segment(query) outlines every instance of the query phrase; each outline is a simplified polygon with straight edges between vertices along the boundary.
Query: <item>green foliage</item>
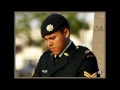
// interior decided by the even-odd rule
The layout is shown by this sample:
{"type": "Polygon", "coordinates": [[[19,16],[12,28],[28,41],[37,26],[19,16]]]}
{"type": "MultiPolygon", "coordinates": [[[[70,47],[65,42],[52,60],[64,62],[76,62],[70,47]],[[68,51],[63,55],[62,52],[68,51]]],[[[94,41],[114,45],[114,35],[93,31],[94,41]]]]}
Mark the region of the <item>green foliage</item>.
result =
{"type": "Polygon", "coordinates": [[[77,19],[76,16],[77,13],[71,13],[66,15],[68,15],[68,17],[67,18],[70,25],[71,34],[74,34],[78,36],[79,34],[79,32],[78,34],[79,30],[84,29],[89,29],[89,25],[86,23],[77,19]]]}

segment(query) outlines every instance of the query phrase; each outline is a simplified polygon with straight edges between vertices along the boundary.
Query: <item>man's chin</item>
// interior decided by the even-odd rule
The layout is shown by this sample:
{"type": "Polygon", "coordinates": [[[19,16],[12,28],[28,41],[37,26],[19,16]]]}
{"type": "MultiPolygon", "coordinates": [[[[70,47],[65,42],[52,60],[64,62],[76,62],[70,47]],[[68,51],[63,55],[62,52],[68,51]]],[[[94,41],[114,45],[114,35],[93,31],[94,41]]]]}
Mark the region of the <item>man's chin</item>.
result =
{"type": "Polygon", "coordinates": [[[52,52],[52,54],[56,55],[60,55],[59,54],[58,52],[52,52]]]}

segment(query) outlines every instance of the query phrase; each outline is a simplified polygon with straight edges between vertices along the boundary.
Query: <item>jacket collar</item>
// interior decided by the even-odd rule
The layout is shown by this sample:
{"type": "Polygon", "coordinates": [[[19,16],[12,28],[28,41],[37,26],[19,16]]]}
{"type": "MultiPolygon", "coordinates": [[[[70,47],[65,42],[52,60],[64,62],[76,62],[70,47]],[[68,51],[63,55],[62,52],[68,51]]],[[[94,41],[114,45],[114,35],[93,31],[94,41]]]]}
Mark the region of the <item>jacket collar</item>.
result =
{"type": "Polygon", "coordinates": [[[48,69],[48,74],[46,75],[51,76],[56,72],[56,71],[64,66],[68,63],[70,62],[68,61],[72,60],[68,57],[73,57],[75,48],[76,48],[73,42],[71,44],[66,50],[63,54],[58,60],[55,66],[54,65],[54,57],[55,56],[51,55],[50,58],[47,63],[49,70],[48,69]]]}

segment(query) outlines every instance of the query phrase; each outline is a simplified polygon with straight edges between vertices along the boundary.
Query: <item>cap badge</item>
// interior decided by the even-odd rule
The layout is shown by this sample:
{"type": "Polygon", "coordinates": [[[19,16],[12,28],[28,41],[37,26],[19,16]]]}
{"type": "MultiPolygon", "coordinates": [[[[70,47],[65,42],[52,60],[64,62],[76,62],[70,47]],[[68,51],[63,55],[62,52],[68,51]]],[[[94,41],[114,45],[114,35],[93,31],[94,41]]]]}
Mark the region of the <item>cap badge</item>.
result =
{"type": "Polygon", "coordinates": [[[48,24],[46,28],[47,30],[47,31],[51,32],[49,31],[53,31],[54,28],[53,25],[49,24],[49,26],[48,24]]]}
{"type": "Polygon", "coordinates": [[[69,54],[68,53],[64,53],[65,56],[69,56],[69,54]]]}

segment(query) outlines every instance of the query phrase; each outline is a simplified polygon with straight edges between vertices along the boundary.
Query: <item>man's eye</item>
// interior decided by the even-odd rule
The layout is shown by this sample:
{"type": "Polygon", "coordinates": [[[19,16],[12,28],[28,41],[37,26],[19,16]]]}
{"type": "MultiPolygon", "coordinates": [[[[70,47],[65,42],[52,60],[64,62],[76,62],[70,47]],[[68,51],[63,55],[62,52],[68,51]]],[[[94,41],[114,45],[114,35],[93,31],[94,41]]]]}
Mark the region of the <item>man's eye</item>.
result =
{"type": "Polygon", "coordinates": [[[50,38],[53,40],[56,38],[54,37],[50,38]]]}

